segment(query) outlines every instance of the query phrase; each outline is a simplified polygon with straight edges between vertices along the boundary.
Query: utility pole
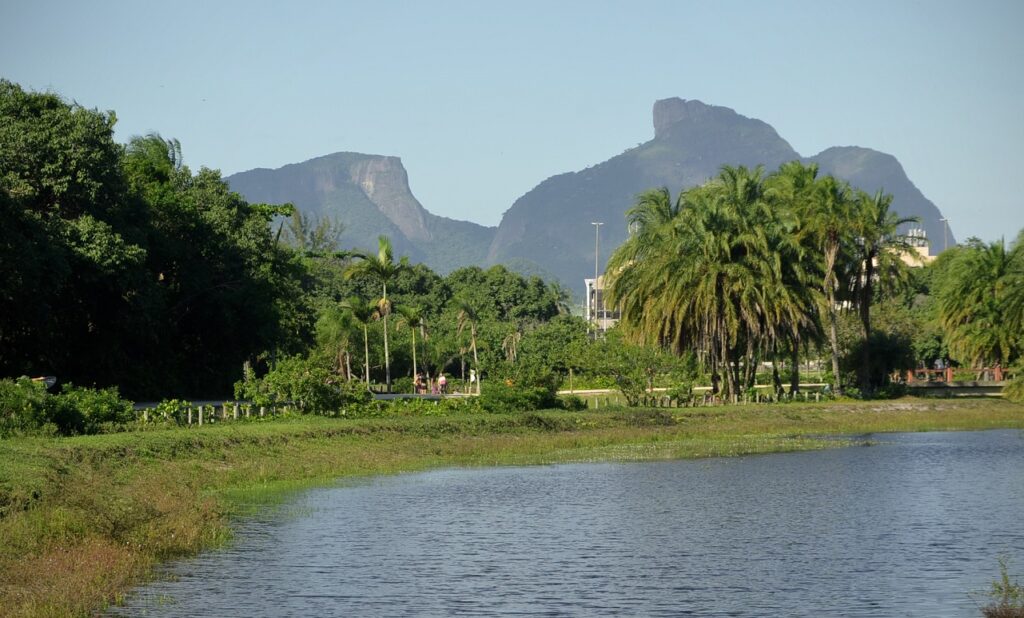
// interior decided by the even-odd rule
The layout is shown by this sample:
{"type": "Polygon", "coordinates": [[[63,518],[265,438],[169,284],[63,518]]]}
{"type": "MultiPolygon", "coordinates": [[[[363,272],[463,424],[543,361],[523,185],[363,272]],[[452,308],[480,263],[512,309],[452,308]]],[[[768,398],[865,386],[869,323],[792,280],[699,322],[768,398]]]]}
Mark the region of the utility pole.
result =
{"type": "Polygon", "coordinates": [[[595,328],[597,328],[599,324],[597,314],[597,290],[599,271],[599,233],[600,227],[604,222],[591,222],[595,227],[595,273],[593,285],[593,316],[595,324],[595,328]]]}

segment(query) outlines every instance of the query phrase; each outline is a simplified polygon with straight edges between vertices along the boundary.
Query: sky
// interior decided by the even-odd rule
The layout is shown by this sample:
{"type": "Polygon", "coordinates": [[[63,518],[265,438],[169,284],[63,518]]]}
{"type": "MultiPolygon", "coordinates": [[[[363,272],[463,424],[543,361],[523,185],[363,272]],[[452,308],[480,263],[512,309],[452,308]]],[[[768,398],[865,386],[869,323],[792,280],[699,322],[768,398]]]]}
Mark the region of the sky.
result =
{"type": "Polygon", "coordinates": [[[0,0],[0,76],[33,90],[53,91],[86,107],[117,112],[116,139],[155,132],[180,140],[187,165],[219,169],[225,175],[258,167],[274,168],[342,150],[402,157],[413,192],[428,211],[493,226],[516,199],[550,176],[594,165],[652,138],[651,108],[655,100],[674,96],[727,107],[770,124],[805,157],[832,146],[855,145],[895,154],[916,186],[941,209],[957,238],[1012,239],[1024,226],[1024,195],[1010,182],[1024,171],[1024,2],[1018,0],[944,1],[806,1],[764,0],[577,1],[261,2],[0,0]]]}

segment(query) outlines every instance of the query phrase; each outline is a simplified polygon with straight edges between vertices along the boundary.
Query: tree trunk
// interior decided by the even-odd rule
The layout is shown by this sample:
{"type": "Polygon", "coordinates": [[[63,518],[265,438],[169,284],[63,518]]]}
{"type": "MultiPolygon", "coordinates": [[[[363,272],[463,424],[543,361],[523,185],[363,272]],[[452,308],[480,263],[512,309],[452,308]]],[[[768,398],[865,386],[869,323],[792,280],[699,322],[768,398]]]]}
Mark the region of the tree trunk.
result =
{"type": "Polygon", "coordinates": [[[868,254],[865,266],[865,279],[861,284],[861,290],[858,309],[862,325],[863,342],[861,364],[861,391],[866,395],[870,393],[874,386],[871,382],[870,369],[871,365],[870,336],[870,306],[873,288],[872,280],[874,268],[873,261],[873,256],[868,254]]]}
{"type": "Polygon", "coordinates": [[[834,391],[837,396],[842,395],[842,389],[839,365],[838,339],[836,321],[836,315],[835,290],[836,286],[834,268],[838,256],[839,246],[837,240],[831,240],[826,247],[826,270],[824,284],[828,306],[827,308],[829,319],[829,334],[832,365],[834,377],[834,391]]]}
{"type": "Polygon", "coordinates": [[[783,392],[783,388],[780,375],[778,370],[778,366],[777,353],[772,358],[772,371],[773,385],[774,391],[778,394],[783,392]]]}
{"type": "Polygon", "coordinates": [[[792,344],[790,363],[791,367],[790,382],[790,392],[795,393],[799,392],[800,388],[799,346],[798,341],[793,341],[792,344]]]}
{"type": "Polygon", "coordinates": [[[369,363],[368,354],[368,327],[364,323],[363,327],[364,333],[364,360],[365,382],[368,389],[370,385],[369,363]]]}
{"type": "Polygon", "coordinates": [[[837,396],[842,395],[842,391],[839,364],[838,340],[836,320],[836,311],[834,305],[834,295],[830,291],[828,300],[829,304],[829,333],[831,352],[831,357],[834,380],[834,391],[837,396]]]}
{"type": "Polygon", "coordinates": [[[475,325],[471,325],[471,340],[475,373],[476,377],[476,392],[479,396],[481,391],[480,392],[482,377],[482,373],[478,362],[476,340],[476,336],[475,325]]]}
{"type": "Polygon", "coordinates": [[[391,394],[391,380],[389,356],[388,337],[388,316],[389,312],[387,306],[387,293],[386,282],[383,285],[383,309],[384,313],[383,317],[384,331],[384,350],[385,360],[386,382],[386,392],[391,394]]]}
{"type": "Polygon", "coordinates": [[[413,363],[413,374],[414,382],[418,375],[416,349],[415,328],[411,328],[413,351],[412,357],[413,363]]]}

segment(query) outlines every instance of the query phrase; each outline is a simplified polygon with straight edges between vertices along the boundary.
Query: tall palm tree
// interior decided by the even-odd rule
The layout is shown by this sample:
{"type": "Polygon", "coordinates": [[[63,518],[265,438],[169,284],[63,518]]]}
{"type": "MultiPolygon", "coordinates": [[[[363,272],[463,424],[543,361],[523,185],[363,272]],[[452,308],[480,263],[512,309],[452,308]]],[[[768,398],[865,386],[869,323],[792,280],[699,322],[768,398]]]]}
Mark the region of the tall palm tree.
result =
{"type": "Polygon", "coordinates": [[[726,395],[738,395],[740,384],[740,367],[743,363],[748,384],[753,380],[757,356],[777,327],[774,321],[787,311],[773,305],[781,293],[782,261],[774,254],[767,222],[775,216],[766,199],[762,169],[725,166],[711,183],[684,192],[673,206],[665,188],[642,194],[636,206],[627,213],[634,233],[612,257],[609,267],[611,297],[620,307],[624,330],[636,339],[670,346],[678,352],[692,346],[711,363],[712,373],[723,372],[726,395]]]}
{"type": "Polygon", "coordinates": [[[870,311],[876,285],[886,289],[901,290],[908,282],[908,267],[903,258],[916,255],[908,237],[898,233],[899,226],[919,221],[918,217],[900,217],[889,209],[894,197],[880,190],[873,195],[857,190],[854,200],[853,228],[856,238],[851,246],[853,263],[858,272],[853,280],[854,299],[861,322],[863,334],[861,384],[862,391],[869,392],[875,386],[870,383],[870,311]]]}
{"type": "Polygon", "coordinates": [[[807,196],[807,200],[801,203],[799,213],[803,222],[802,233],[822,258],[820,287],[824,301],[823,314],[828,315],[828,331],[835,390],[836,394],[842,394],[837,327],[837,316],[839,308],[837,295],[841,288],[840,265],[841,250],[848,244],[848,237],[853,224],[853,197],[849,185],[830,175],[817,179],[807,196]]]}
{"type": "Polygon", "coordinates": [[[378,253],[374,255],[366,253],[358,253],[353,256],[359,259],[345,273],[346,278],[357,278],[364,277],[376,280],[382,285],[382,296],[378,302],[378,312],[383,321],[384,329],[384,350],[387,393],[391,391],[390,357],[388,343],[388,317],[391,307],[387,292],[388,283],[394,281],[399,274],[410,269],[407,256],[402,256],[398,262],[394,261],[392,243],[387,236],[381,235],[378,239],[378,253]]]}
{"type": "Polygon", "coordinates": [[[788,352],[790,359],[790,393],[799,391],[799,356],[801,347],[822,337],[823,330],[819,308],[824,305],[823,291],[813,282],[823,280],[821,265],[815,245],[807,241],[813,237],[804,227],[804,215],[810,208],[818,173],[818,164],[806,165],[797,160],[785,163],[766,180],[766,194],[779,223],[775,232],[779,235],[770,242],[780,253],[782,273],[779,308],[786,316],[781,322],[785,327],[775,338],[774,350],[788,352]]]}
{"type": "Polygon", "coordinates": [[[368,328],[370,323],[374,320],[377,315],[377,306],[375,303],[366,301],[357,297],[351,297],[342,303],[342,307],[346,309],[355,321],[362,327],[364,338],[364,373],[366,385],[368,389],[370,384],[369,365],[368,340],[368,328]]]}
{"type": "Polygon", "coordinates": [[[479,395],[481,391],[482,373],[478,360],[477,345],[477,327],[479,323],[479,312],[466,297],[453,299],[457,310],[457,331],[460,336],[468,326],[471,338],[471,349],[473,357],[473,366],[476,376],[476,393],[479,395]]]}
{"type": "Polygon", "coordinates": [[[412,347],[413,375],[414,379],[418,374],[417,359],[416,330],[425,328],[425,321],[422,309],[419,307],[408,305],[401,305],[396,307],[400,315],[400,319],[399,326],[407,326],[410,330],[412,337],[412,347]]]}

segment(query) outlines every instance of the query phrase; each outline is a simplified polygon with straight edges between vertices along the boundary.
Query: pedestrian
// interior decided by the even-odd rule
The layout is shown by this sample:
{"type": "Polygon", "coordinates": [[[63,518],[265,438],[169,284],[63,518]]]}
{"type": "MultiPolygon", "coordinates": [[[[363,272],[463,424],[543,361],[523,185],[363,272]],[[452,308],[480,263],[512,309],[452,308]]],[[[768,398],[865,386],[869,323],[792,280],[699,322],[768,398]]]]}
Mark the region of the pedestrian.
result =
{"type": "Polygon", "coordinates": [[[438,382],[440,394],[445,394],[446,392],[447,380],[445,375],[442,371],[438,378],[438,382]]]}

